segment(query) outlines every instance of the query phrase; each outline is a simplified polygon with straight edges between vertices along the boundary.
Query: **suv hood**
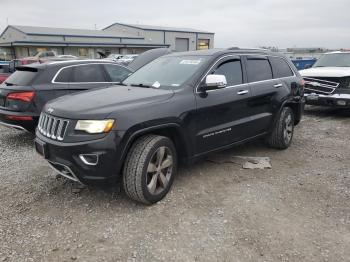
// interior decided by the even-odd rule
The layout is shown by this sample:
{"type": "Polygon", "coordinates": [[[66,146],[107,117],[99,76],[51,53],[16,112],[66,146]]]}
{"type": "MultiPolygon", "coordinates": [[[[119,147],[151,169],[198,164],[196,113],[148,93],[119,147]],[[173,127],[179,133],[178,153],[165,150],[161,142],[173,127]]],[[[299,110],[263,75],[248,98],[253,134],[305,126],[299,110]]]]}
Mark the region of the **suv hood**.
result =
{"type": "Polygon", "coordinates": [[[52,115],[69,119],[104,119],[112,112],[130,109],[135,106],[140,106],[152,103],[154,103],[166,100],[172,97],[174,93],[172,90],[168,90],[149,88],[122,86],[117,85],[111,87],[92,90],[65,96],[59,98],[49,102],[44,108],[44,111],[52,115]]]}
{"type": "Polygon", "coordinates": [[[350,76],[350,67],[314,67],[316,68],[311,68],[299,71],[302,76],[305,77],[343,77],[350,76]]]}

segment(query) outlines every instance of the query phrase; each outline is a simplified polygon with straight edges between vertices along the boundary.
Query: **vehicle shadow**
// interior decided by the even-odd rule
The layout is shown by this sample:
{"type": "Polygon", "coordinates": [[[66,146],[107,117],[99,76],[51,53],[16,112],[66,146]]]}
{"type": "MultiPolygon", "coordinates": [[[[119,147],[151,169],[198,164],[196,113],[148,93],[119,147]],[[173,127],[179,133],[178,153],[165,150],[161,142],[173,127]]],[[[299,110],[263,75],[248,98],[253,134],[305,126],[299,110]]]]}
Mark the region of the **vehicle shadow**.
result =
{"type": "MultiPolygon", "coordinates": [[[[241,169],[242,164],[233,163],[228,160],[234,156],[269,156],[278,151],[267,147],[263,140],[257,140],[255,141],[216,153],[211,154],[191,164],[180,163],[177,175],[176,177],[171,191],[177,192],[185,187],[191,187],[191,183],[188,179],[193,180],[199,179],[204,180],[211,174],[202,172],[203,170],[212,169],[221,169],[220,165],[231,165],[230,169],[235,170],[241,169]]],[[[135,202],[129,198],[123,190],[123,186],[121,182],[117,183],[113,182],[97,184],[86,186],[82,186],[74,182],[72,182],[64,178],[59,178],[61,186],[66,187],[63,191],[70,192],[70,196],[74,195],[78,196],[83,205],[88,203],[91,207],[95,206],[96,207],[112,201],[116,207],[120,207],[137,206],[137,209],[144,209],[150,207],[135,202]]],[[[165,201],[171,201],[171,196],[168,196],[165,201]]],[[[244,180],[254,179],[252,178],[246,177],[244,180]]],[[[68,197],[66,193],[62,197],[68,197]]],[[[257,172],[251,172],[251,174],[255,173],[257,172]]]]}
{"type": "Polygon", "coordinates": [[[340,118],[349,118],[350,116],[350,109],[345,109],[328,107],[312,106],[306,106],[304,111],[305,115],[309,116],[324,117],[331,117],[339,119],[340,118]]]}

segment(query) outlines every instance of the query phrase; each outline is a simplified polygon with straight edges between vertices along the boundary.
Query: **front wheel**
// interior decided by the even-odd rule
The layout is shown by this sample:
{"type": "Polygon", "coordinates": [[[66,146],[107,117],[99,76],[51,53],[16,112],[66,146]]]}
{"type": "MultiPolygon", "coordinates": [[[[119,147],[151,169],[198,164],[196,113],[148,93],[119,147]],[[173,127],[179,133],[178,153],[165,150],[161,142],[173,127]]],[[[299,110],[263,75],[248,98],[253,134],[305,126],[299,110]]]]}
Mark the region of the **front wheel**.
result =
{"type": "Polygon", "coordinates": [[[294,130],[294,115],[292,109],[289,107],[284,107],[281,112],[270,135],[267,139],[269,146],[279,149],[285,149],[289,147],[292,141],[294,130]]]}
{"type": "Polygon", "coordinates": [[[131,148],[127,156],[123,171],[123,186],[126,193],[129,197],[139,202],[146,204],[151,204],[160,201],[168,192],[173,182],[174,177],[177,171],[177,157],[176,150],[172,141],[167,137],[152,135],[147,135],[138,139],[131,148]]]}

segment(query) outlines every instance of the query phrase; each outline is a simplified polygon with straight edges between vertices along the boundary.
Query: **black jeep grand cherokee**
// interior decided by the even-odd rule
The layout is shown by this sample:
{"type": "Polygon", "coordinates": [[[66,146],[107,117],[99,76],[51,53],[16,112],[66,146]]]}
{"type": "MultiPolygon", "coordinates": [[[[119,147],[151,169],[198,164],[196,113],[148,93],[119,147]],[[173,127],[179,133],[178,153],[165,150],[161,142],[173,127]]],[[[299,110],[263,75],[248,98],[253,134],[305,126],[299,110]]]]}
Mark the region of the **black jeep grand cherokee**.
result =
{"type": "Polygon", "coordinates": [[[49,103],[45,107],[41,115],[36,133],[36,149],[59,174],[82,183],[113,178],[121,178],[126,194],[135,200],[148,204],[161,200],[169,190],[177,171],[178,159],[193,160],[213,151],[224,149],[252,139],[265,136],[270,146],[284,150],[291,144],[294,127],[300,121],[303,111],[303,81],[293,64],[282,55],[259,50],[227,49],[229,50],[211,50],[171,54],[157,59],[147,65],[125,80],[120,88],[107,88],[63,97],[49,103]]]}

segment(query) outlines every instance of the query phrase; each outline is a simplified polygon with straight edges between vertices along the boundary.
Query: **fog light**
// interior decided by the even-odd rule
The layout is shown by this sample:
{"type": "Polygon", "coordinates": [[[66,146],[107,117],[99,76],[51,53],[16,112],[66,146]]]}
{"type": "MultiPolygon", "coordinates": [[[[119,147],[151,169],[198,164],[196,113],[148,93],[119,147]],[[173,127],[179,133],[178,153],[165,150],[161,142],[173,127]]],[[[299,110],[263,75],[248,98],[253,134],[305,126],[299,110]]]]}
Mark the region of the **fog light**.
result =
{"type": "Polygon", "coordinates": [[[97,165],[99,160],[99,156],[95,154],[83,154],[79,155],[79,157],[84,164],[88,165],[93,166],[97,165]]]}
{"type": "Polygon", "coordinates": [[[341,106],[345,106],[346,105],[346,101],[340,100],[336,102],[338,103],[337,104],[341,106]]]}

